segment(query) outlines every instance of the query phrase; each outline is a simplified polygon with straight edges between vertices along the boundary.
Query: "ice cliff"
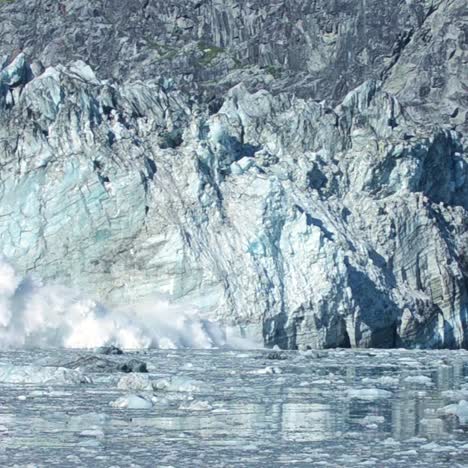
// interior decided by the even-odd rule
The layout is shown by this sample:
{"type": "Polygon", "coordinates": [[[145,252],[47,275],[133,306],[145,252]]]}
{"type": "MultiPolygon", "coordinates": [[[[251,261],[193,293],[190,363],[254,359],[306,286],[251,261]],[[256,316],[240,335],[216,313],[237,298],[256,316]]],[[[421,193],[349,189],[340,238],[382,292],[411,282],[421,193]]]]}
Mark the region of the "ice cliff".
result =
{"type": "Polygon", "coordinates": [[[366,1],[336,0],[269,1],[209,0],[63,1],[17,0],[0,3],[0,245],[3,253],[23,273],[35,272],[45,279],[83,290],[111,305],[134,303],[159,295],[196,306],[207,317],[237,326],[248,335],[262,335],[266,345],[288,348],[325,347],[468,347],[468,158],[465,153],[467,121],[467,33],[463,0],[366,1]]]}

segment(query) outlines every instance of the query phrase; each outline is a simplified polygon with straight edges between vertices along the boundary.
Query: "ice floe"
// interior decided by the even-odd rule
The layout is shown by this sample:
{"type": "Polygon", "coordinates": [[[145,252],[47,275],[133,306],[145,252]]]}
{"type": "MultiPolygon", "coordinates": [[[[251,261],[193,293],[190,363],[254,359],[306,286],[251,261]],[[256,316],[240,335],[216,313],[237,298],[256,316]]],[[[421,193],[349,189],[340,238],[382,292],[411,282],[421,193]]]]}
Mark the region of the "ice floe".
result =
{"type": "Polygon", "coordinates": [[[468,425],[468,401],[464,400],[460,400],[457,404],[453,404],[443,407],[439,412],[445,415],[456,415],[459,420],[461,425],[468,425]]]}
{"type": "Polygon", "coordinates": [[[404,379],[404,382],[412,384],[415,384],[429,386],[433,386],[433,383],[431,378],[426,376],[420,375],[416,375],[418,376],[409,376],[404,379]]]}
{"type": "Polygon", "coordinates": [[[345,394],[351,399],[355,399],[366,400],[371,401],[380,399],[384,399],[392,397],[392,392],[380,389],[374,388],[369,388],[365,389],[348,389],[345,394]]]}
{"type": "Polygon", "coordinates": [[[24,366],[0,366],[0,382],[4,383],[21,384],[69,384],[92,383],[91,379],[83,374],[81,371],[68,369],[60,367],[46,367],[24,366]]]}
{"type": "Polygon", "coordinates": [[[139,374],[132,373],[124,376],[119,380],[117,384],[117,388],[124,390],[138,391],[142,391],[149,392],[153,391],[153,385],[148,376],[147,375],[139,374]]]}
{"type": "Polygon", "coordinates": [[[114,401],[109,404],[114,408],[125,409],[149,409],[153,407],[152,401],[139,395],[134,394],[130,394],[121,397],[114,401]]]}

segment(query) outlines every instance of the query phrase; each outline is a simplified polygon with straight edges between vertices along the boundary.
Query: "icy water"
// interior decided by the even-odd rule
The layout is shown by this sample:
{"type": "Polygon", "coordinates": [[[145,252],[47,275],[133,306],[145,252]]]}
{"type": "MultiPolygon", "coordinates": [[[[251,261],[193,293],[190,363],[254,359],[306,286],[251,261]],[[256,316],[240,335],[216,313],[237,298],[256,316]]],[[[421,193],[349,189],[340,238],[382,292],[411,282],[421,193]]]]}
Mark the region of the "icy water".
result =
{"type": "MultiPolygon", "coordinates": [[[[25,384],[0,383],[0,466],[69,467],[156,467],[304,466],[344,467],[365,466],[386,467],[468,467],[468,420],[442,409],[468,399],[468,351],[360,351],[340,350],[300,352],[238,351],[160,351],[131,353],[148,364],[149,378],[157,383],[155,392],[141,394],[154,405],[146,409],[113,408],[110,403],[129,393],[117,385],[122,373],[88,374],[93,383],[25,384]]],[[[82,351],[18,351],[0,353],[0,366],[24,366],[53,361],[67,362],[86,353],[82,351]]],[[[112,356],[114,360],[128,360],[128,355],[112,356]]]]}

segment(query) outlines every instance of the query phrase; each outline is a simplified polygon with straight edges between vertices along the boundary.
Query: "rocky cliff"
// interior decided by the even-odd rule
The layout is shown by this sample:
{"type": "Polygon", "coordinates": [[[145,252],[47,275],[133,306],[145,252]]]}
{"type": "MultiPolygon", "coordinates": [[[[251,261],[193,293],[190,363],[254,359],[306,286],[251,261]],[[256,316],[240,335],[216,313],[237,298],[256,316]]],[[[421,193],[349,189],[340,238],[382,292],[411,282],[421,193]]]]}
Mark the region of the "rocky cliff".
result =
{"type": "Polygon", "coordinates": [[[467,31],[464,0],[361,0],[273,0],[268,2],[229,0],[111,0],[16,0],[0,3],[0,244],[3,252],[19,269],[76,286],[111,304],[138,302],[161,294],[198,307],[203,314],[237,326],[249,334],[262,334],[266,344],[287,347],[375,346],[468,347],[468,158],[465,154],[467,121],[467,31]]]}

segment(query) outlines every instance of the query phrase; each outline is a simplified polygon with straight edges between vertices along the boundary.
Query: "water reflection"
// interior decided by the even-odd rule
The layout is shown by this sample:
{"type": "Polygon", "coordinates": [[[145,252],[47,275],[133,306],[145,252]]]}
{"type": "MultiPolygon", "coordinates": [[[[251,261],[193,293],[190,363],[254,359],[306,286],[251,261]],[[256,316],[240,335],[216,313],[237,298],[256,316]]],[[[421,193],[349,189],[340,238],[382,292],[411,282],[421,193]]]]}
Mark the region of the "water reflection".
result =
{"type": "MultiPolygon", "coordinates": [[[[66,386],[61,387],[0,384],[0,466],[11,466],[17,463],[48,461],[48,466],[88,466],[88,457],[101,455],[103,466],[110,466],[118,460],[124,465],[150,466],[155,453],[169,464],[182,467],[181,460],[192,459],[205,466],[231,466],[232,459],[250,466],[291,462],[307,465],[324,463],[328,466],[343,466],[343,460],[348,460],[347,466],[375,459],[375,466],[388,466],[382,462],[392,458],[391,467],[429,463],[434,467],[447,462],[441,444],[451,442],[453,464],[466,453],[466,430],[454,417],[441,417],[439,409],[452,402],[447,391],[456,390],[462,396],[468,393],[468,352],[376,352],[371,355],[360,352],[328,351],[319,360],[291,352],[285,360],[272,362],[258,357],[258,352],[244,353],[241,358],[234,352],[172,352],[154,352],[144,356],[153,371],[152,380],[177,375],[200,384],[200,388],[193,392],[155,392],[156,402],[151,410],[122,410],[109,407],[109,403],[122,395],[116,384],[120,375],[94,375],[94,385],[66,386]],[[59,465],[56,452],[65,449],[72,458],[64,465],[59,465]],[[432,441],[439,452],[419,449],[432,441]],[[273,365],[283,372],[262,372],[273,365]]],[[[17,362],[14,354],[2,353],[0,363],[17,362]]],[[[22,352],[22,363],[34,362],[39,356],[22,352]]]]}

